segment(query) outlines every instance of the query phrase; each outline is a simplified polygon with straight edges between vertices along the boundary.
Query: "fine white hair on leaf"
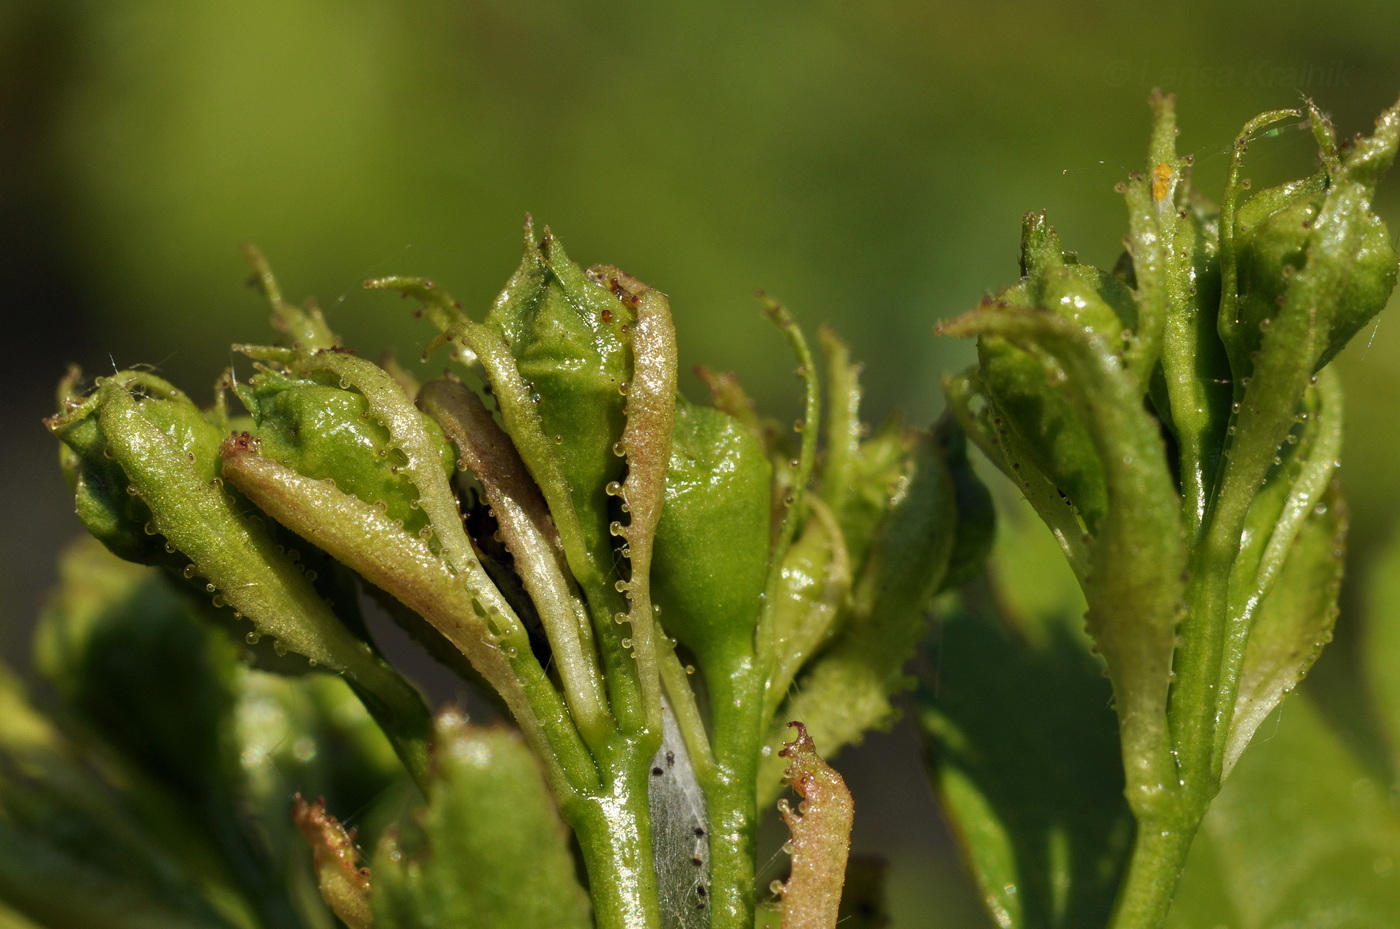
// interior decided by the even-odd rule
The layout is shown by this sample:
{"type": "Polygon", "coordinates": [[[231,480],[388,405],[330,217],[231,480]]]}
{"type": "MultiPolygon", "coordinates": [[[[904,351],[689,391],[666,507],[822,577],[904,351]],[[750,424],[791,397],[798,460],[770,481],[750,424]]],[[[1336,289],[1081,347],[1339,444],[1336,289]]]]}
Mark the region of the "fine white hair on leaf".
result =
{"type": "Polygon", "coordinates": [[[705,801],[674,714],[663,693],[663,741],[649,768],[649,801],[654,862],[657,876],[662,922],[665,929],[704,929],[709,926],[710,861],[709,826],[705,801]]]}

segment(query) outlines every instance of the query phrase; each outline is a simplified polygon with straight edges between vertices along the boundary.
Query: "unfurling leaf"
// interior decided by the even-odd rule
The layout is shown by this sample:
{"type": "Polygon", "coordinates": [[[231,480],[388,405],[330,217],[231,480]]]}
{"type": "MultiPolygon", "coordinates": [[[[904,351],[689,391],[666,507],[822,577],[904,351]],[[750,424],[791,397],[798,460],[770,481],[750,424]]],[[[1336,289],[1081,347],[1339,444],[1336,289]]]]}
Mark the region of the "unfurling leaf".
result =
{"type": "Polygon", "coordinates": [[[1239,668],[1239,685],[1231,728],[1223,750],[1222,775],[1227,775],[1259,725],[1304,676],[1332,634],[1342,573],[1348,514],[1336,468],[1342,436],[1341,390],[1334,372],[1326,369],[1306,395],[1299,423],[1289,445],[1251,505],[1231,579],[1231,624],[1241,631],[1229,639],[1239,668]],[[1242,656],[1237,653],[1247,634],[1242,656]]]}
{"type": "Polygon", "coordinates": [[[834,929],[837,923],[842,890],[844,884],[854,810],[851,796],[842,778],[817,753],[814,743],[802,722],[793,722],[788,725],[798,730],[796,739],[783,748],[780,755],[788,761],[786,776],[801,799],[795,812],[785,800],[779,803],[780,814],[791,833],[791,874],[779,891],[782,897],[782,929],[834,929]]]}
{"type": "Polygon", "coordinates": [[[349,831],[333,816],[326,812],[324,799],[309,803],[298,793],[294,799],[292,814],[293,820],[312,849],[321,895],[333,912],[350,929],[372,929],[374,922],[370,907],[371,884],[369,869],[360,866],[353,831],[349,831]]]}
{"type": "MultiPolygon", "coordinates": [[[[903,669],[925,629],[927,603],[942,584],[958,531],[957,500],[948,460],[947,433],[921,436],[905,461],[901,489],[876,532],[866,561],[853,581],[848,612],[835,636],[809,665],[780,711],[783,716],[804,718],[815,739],[820,739],[829,755],[859,739],[870,727],[886,724],[895,714],[892,698],[913,684],[903,669]]],[[[783,769],[776,753],[783,736],[779,728],[768,736],[774,753],[763,760],[759,782],[761,799],[770,799],[783,769]]]]}
{"type": "Polygon", "coordinates": [[[1329,118],[1310,104],[1308,118],[1322,153],[1323,170],[1313,177],[1257,193],[1237,210],[1233,233],[1238,293],[1233,314],[1222,315],[1221,329],[1238,375],[1249,377],[1249,353],[1260,350],[1293,351],[1304,373],[1320,370],[1385,304],[1396,283],[1397,259],[1386,225],[1371,209],[1377,185],[1391,165],[1400,146],[1400,106],[1382,114],[1371,137],[1358,137],[1347,149],[1339,152],[1329,118]],[[1289,331],[1287,343],[1268,335],[1276,324],[1289,331]],[[1292,316],[1300,319],[1296,328],[1286,323],[1292,316]]]}

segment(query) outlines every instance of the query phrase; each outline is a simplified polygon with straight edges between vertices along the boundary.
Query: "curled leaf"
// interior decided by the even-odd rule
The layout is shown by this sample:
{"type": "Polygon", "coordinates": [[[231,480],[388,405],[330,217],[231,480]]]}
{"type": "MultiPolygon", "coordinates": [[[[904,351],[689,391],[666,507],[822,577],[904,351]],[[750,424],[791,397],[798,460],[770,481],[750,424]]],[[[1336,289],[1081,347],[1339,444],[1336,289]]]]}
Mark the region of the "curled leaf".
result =
{"type": "Polygon", "coordinates": [[[818,754],[806,727],[799,721],[788,724],[797,730],[796,739],[784,747],[780,753],[789,763],[785,774],[802,800],[795,812],[786,801],[780,801],[779,808],[784,822],[791,832],[791,874],[779,891],[782,897],[782,929],[834,929],[838,919],[842,888],[844,884],[854,810],[852,798],[842,778],[818,754]]]}
{"type": "MultiPolygon", "coordinates": [[[[1277,343],[1273,349],[1297,352],[1300,365],[1308,374],[1322,367],[1383,307],[1396,282],[1397,260],[1386,225],[1372,210],[1376,187],[1400,150],[1400,108],[1399,104],[1379,116],[1373,136],[1357,138],[1345,151],[1339,151],[1328,118],[1310,104],[1308,116],[1322,151],[1323,170],[1316,176],[1261,192],[1239,207],[1233,227],[1222,229],[1236,266],[1236,291],[1222,307],[1221,332],[1231,350],[1238,376],[1249,376],[1249,353],[1269,347],[1268,330],[1289,315],[1306,315],[1289,347],[1277,343]]],[[[1236,183],[1226,197],[1238,197],[1236,183]]],[[[1236,146],[1236,165],[1243,149],[1236,146]]]]}
{"type": "Polygon", "coordinates": [[[1081,576],[1088,602],[1087,625],[1106,661],[1121,725],[1130,796],[1135,810],[1159,801],[1166,786],[1176,782],[1165,710],[1172,669],[1174,638],[1186,593],[1184,579],[1188,553],[1180,521],[1180,500],[1167,462],[1160,427],[1144,408],[1140,386],[1104,338],[1054,314],[990,305],[972,311],[944,327],[951,334],[991,336],[1004,339],[1064,369],[1076,416],[1092,439],[1093,453],[1102,465],[1107,508],[1090,544],[1090,571],[1081,576]]]}
{"type": "MultiPolygon", "coordinates": [[[[546,760],[562,755],[576,760],[568,769],[579,780],[593,770],[558,694],[530,650],[524,626],[479,565],[459,575],[419,536],[410,534],[375,507],[324,482],[310,479],[258,452],[247,435],[231,438],[224,446],[224,474],[275,520],[324,550],[428,620],[471,661],[472,666],[499,693],[546,760]]],[[[556,784],[563,790],[566,782],[560,768],[550,767],[556,784]]]]}
{"type": "Polygon", "coordinates": [[[45,422],[65,446],[64,465],[69,484],[75,495],[75,509],[84,526],[110,550],[126,560],[147,564],[179,565],[182,559],[165,550],[152,519],[152,510],[141,488],[124,467],[115,444],[121,438],[109,434],[120,418],[104,412],[114,404],[148,427],[146,449],[162,448],[172,451],[187,463],[181,470],[207,482],[215,479],[219,429],[207,420],[185,394],[166,381],[146,372],[125,371],[97,380],[95,389],[85,397],[76,394],[77,371],[72,371],[59,413],[45,422]]]}
{"type": "Polygon", "coordinates": [[[1252,737],[1275,707],[1299,684],[1333,634],[1343,567],[1343,552],[1348,516],[1338,483],[1334,483],[1313,503],[1267,593],[1261,598],[1240,669],[1238,690],[1231,726],[1223,748],[1222,776],[1228,775],[1252,737]]]}
{"type": "Polygon", "coordinates": [[[293,801],[292,818],[313,851],[315,868],[322,897],[338,918],[350,929],[372,929],[374,922],[370,906],[371,881],[369,869],[359,865],[359,854],[354,842],[354,831],[347,829],[326,810],[323,798],[309,804],[298,792],[293,801]]]}
{"type": "Polygon", "coordinates": [[[216,429],[183,394],[142,372],[121,372],[103,381],[89,397],[64,409],[48,423],[78,457],[80,513],[87,478],[100,479],[108,505],[114,481],[131,502],[103,512],[111,516],[99,525],[119,527],[121,539],[131,539],[130,519],[147,516],[139,531],[152,539],[146,548],[136,552],[103,538],[117,554],[140,561],[164,563],[190,579],[203,576],[215,606],[225,605],[252,621],[256,635],[272,638],[282,650],[296,652],[322,667],[344,673],[389,728],[407,765],[421,775],[428,716],[416,691],[345,626],[314,585],[310,573],[290,556],[258,515],[225,487],[216,429]],[[155,549],[158,558],[141,557],[155,549]]]}
{"type": "MultiPolygon", "coordinates": [[[[912,684],[903,668],[926,629],[926,607],[945,576],[954,541],[956,518],[954,490],[943,448],[933,435],[920,438],[907,462],[902,494],[893,503],[874,538],[869,555],[852,588],[849,612],[836,636],[809,665],[780,712],[787,717],[801,717],[830,754],[858,740],[870,727],[886,724],[896,712],[890,700],[912,684]]],[[[762,761],[758,795],[765,800],[777,785],[781,762],[771,753],[762,761]]],[[[780,731],[769,734],[770,748],[782,736],[780,731]]]]}
{"type": "MultiPolygon", "coordinates": [[[[241,400],[250,411],[256,425],[250,432],[260,444],[260,451],[311,478],[334,481],[340,489],[381,507],[392,518],[403,521],[406,531],[417,533],[430,523],[403,449],[379,412],[372,409],[365,393],[340,384],[340,377],[330,372],[304,379],[265,369],[236,389],[241,400]]],[[[434,449],[438,471],[451,475],[453,459],[437,424],[421,416],[422,427],[434,449]]]]}
{"type": "MultiPolygon", "coordinates": [[[[635,327],[632,333],[633,381],[627,395],[621,445],[627,461],[627,474],[620,491],[630,519],[621,531],[624,557],[630,564],[627,581],[628,615],[642,699],[641,721],[659,739],[661,727],[661,706],[650,580],[655,536],[663,505],[675,417],[677,362],[675,331],[667,299],[663,294],[614,268],[593,268],[590,274],[635,313],[635,327]]],[[[631,712],[619,712],[625,728],[636,723],[626,718],[631,712]]]]}

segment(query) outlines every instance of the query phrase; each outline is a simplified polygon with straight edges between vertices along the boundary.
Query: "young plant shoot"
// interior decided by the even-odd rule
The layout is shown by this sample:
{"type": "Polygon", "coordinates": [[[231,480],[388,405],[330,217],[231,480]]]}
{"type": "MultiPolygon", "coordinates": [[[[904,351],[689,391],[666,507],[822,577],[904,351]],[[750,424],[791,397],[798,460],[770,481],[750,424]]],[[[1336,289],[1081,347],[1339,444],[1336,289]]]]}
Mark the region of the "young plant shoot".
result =
{"type": "Polygon", "coordinates": [[[1123,928],[1161,926],[1202,816],[1262,721],[1302,678],[1330,637],[1336,614],[1347,513],[1337,476],[1341,431],[1341,390],[1329,362],[1384,306],[1396,282],[1397,260],[1387,228],[1371,209],[1375,191],[1400,146],[1400,104],[1381,115],[1374,134],[1339,145],[1328,118],[1314,107],[1265,113],[1246,124],[1232,148],[1224,197],[1217,208],[1190,185],[1191,158],[1177,155],[1174,100],[1157,94],[1147,167],[1120,186],[1130,211],[1126,253],[1111,273],[1079,263],[1062,245],[1043,213],[1028,214],[1022,230],[1021,282],[939,329],[946,334],[978,337],[978,364],[947,383],[951,406],[962,426],[991,461],[1014,481],[1056,538],[1087,600],[1086,628],[1106,666],[1118,720],[1127,799],[1137,830],[1111,924],[1123,928]],[[1270,126],[1305,119],[1320,150],[1316,174],[1249,195],[1244,165],[1250,144],[1270,126]]]}
{"type": "MultiPolygon", "coordinates": [[[[591,916],[600,929],[754,926],[758,828],[782,788],[786,723],[806,722],[797,752],[804,770],[828,770],[821,760],[892,716],[890,698],[908,685],[901,668],[924,633],[931,596],[975,571],[990,535],[954,429],[928,434],[892,422],[865,438],[857,372],[837,338],[824,330],[822,368],[785,308],[766,300],[767,312],[791,346],[805,391],[804,415],[794,430],[760,418],[733,377],[707,374],[709,405],[678,396],[676,337],[666,296],[612,267],[579,268],[547,229],[540,240],[527,222],[523,263],[481,320],[428,281],[395,277],[366,284],[415,298],[438,333],[425,355],[445,348],[456,367],[421,385],[396,365],[378,366],[344,347],[315,308],[287,305],[260,257],[252,260],[286,344],[236,346],[253,371],[224,377],[210,411],[148,372],[118,372],[81,394],[72,376],[50,426],[61,440],[83,523],[118,556],[155,566],[223,612],[240,634],[344,678],[379,725],[428,801],[401,829],[388,830],[360,867],[331,802],[298,805],[297,822],[315,847],[319,883],[332,909],[353,926],[584,926],[591,916]],[[475,726],[451,708],[433,722],[415,690],[383,661],[360,618],[354,577],[433,652],[500,701],[534,759],[504,734],[475,726]],[[586,895],[551,821],[569,826],[582,856],[586,895]],[[972,506],[968,524],[959,523],[959,495],[972,506]],[[229,390],[247,412],[230,411],[229,390]]],[[[820,878],[792,879],[779,904],[786,925],[833,925],[851,821],[847,815],[803,817],[801,849],[833,847],[820,878]]]]}
{"type": "MultiPolygon", "coordinates": [[[[423,383],[391,358],[377,364],[344,345],[315,305],[288,304],[260,255],[248,253],[280,342],[239,345],[208,409],[147,368],[63,380],[52,419],[79,519],[94,538],[72,548],[36,639],[35,670],[59,701],[52,718],[0,667],[0,927],[218,929],[589,929],[826,929],[884,924],[846,892],[854,800],[829,759],[893,716],[935,595],[950,591],[936,674],[918,696],[934,777],[993,918],[1001,927],[1165,927],[1194,838],[1227,861],[1207,811],[1238,817],[1227,776],[1275,796],[1322,781],[1259,775],[1241,753],[1332,636],[1348,516],[1337,474],[1343,410],[1332,359],[1384,306],[1396,282],[1397,254],[1372,201],[1400,146],[1400,104],[1382,115],[1373,134],[1342,143],[1314,105],[1256,116],[1235,141],[1218,207],[1191,186],[1191,157],[1178,156],[1173,98],[1154,94],[1149,160],[1120,187],[1128,203],[1127,253],[1110,272],[1078,263],[1040,212],[1024,219],[1019,282],[939,330],[977,339],[977,365],[946,382],[950,414],[928,431],[861,423],[860,368],[826,328],[817,354],[784,306],[762,298],[803,388],[801,418],[781,425],[759,414],[734,376],[698,369],[708,397],[681,397],[673,311],[665,294],[611,266],[580,267],[527,220],[522,262],[494,304],[472,313],[428,280],[394,277],[365,283],[410,298],[433,329],[424,356],[445,373],[423,383]],[[1082,593],[1094,658],[1076,628],[1018,622],[1011,609],[1039,575],[982,572],[995,527],[990,497],[965,458],[966,436],[1013,482],[1050,531],[1082,593]],[[454,704],[436,711],[382,653],[360,608],[368,597],[499,712],[484,722],[454,704]],[[1308,127],[1321,155],[1315,175],[1252,193],[1244,173],[1250,146],[1284,121],[1308,127]],[[760,874],[759,822],[777,810],[791,834],[785,875],[760,874]]],[[[1400,820],[1378,799],[1368,815],[1367,875],[1400,860],[1400,820]]],[[[1308,710],[1277,745],[1310,744],[1348,772],[1347,748],[1308,710]]],[[[1397,890],[1320,880],[1298,900],[1351,899],[1382,913],[1397,890]]],[[[1259,879],[1221,890],[1259,926],[1295,918],[1257,903],[1259,879]]],[[[1184,889],[1188,918],[1227,926],[1232,920],[1184,889]]],[[[1348,835],[1345,816],[1318,803],[1328,835],[1348,835]]],[[[1400,655],[1400,635],[1376,634],[1377,650],[1400,655]]]]}

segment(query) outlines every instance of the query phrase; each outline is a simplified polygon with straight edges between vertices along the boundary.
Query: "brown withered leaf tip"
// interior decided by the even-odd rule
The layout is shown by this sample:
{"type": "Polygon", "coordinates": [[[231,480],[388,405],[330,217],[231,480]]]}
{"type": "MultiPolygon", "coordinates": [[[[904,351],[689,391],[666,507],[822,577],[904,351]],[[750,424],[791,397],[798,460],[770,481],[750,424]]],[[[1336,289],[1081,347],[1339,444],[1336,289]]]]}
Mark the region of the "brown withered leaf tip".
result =
{"type": "Polygon", "coordinates": [[[849,850],[849,842],[853,816],[853,800],[841,776],[818,755],[812,739],[802,722],[790,722],[789,726],[797,730],[796,739],[781,750],[780,756],[790,760],[786,775],[802,800],[795,812],[786,801],[780,801],[779,810],[791,834],[791,876],[780,890],[783,899],[781,929],[833,929],[837,921],[849,850]]]}

